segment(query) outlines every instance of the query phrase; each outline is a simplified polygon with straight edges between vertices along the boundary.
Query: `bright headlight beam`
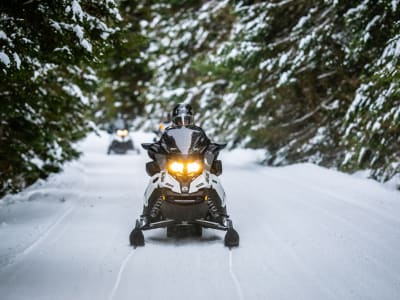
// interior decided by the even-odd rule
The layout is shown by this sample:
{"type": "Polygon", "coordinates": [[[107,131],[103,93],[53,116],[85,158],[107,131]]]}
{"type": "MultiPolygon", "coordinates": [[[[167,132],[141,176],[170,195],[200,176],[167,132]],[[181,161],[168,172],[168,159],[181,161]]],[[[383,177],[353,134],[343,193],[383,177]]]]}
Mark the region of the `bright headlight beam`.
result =
{"type": "Polygon", "coordinates": [[[187,165],[187,169],[188,173],[196,173],[200,171],[201,169],[201,164],[197,162],[191,162],[193,163],[188,163],[187,165]]]}
{"type": "Polygon", "coordinates": [[[117,135],[123,137],[127,136],[128,135],[128,131],[125,129],[123,130],[117,130],[117,135]]]}
{"type": "Polygon", "coordinates": [[[172,162],[169,166],[169,167],[172,172],[179,173],[183,173],[184,168],[184,164],[179,162],[172,162]]]}

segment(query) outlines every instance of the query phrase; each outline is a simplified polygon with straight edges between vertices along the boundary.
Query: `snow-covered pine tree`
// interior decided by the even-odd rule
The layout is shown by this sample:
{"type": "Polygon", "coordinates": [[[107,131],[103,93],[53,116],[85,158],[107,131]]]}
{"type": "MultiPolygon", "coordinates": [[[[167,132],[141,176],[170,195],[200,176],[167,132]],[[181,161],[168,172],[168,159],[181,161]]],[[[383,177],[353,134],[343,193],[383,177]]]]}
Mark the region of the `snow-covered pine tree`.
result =
{"type": "Polygon", "coordinates": [[[230,13],[230,7],[226,1],[206,1],[202,2],[190,0],[182,1],[166,1],[150,1],[148,6],[150,10],[150,21],[142,23],[142,34],[149,38],[150,45],[146,54],[149,60],[149,65],[154,75],[148,84],[147,101],[147,112],[151,118],[159,120],[165,111],[170,112],[175,103],[186,100],[192,103],[196,111],[201,111],[196,121],[202,125],[206,120],[211,122],[216,121],[215,126],[208,126],[208,133],[212,135],[222,135],[223,131],[218,120],[224,120],[219,117],[222,100],[221,96],[227,87],[228,80],[221,79],[217,71],[210,70],[208,62],[210,53],[221,43],[226,39],[229,34],[233,19],[230,13]]]}
{"type": "Polygon", "coordinates": [[[144,29],[144,34],[150,37],[150,63],[155,75],[149,86],[150,93],[151,113],[170,107],[172,102],[189,101],[201,112],[200,122],[209,133],[229,142],[231,146],[241,145],[266,149],[266,163],[276,165],[298,162],[312,162],[351,171],[359,169],[371,169],[373,177],[386,180],[399,172],[399,102],[399,63],[399,1],[386,0],[376,1],[363,0],[353,1],[322,0],[230,1],[205,1],[197,4],[187,0],[183,6],[174,6],[174,1],[157,1],[151,6],[152,20],[144,29]]]}
{"type": "Polygon", "coordinates": [[[145,53],[148,47],[148,40],[140,32],[140,23],[147,22],[148,16],[148,7],[140,0],[120,0],[118,2],[121,19],[118,23],[119,30],[112,34],[110,38],[113,42],[113,46],[106,49],[104,62],[99,73],[100,81],[98,94],[98,101],[94,109],[95,113],[95,120],[97,124],[105,125],[114,120],[118,114],[123,115],[125,119],[132,120],[138,116],[143,115],[145,102],[146,82],[151,79],[151,73],[147,65],[147,61],[145,53]]]}
{"type": "Polygon", "coordinates": [[[347,150],[345,159],[341,167],[346,170],[369,169],[372,177],[381,180],[387,180],[400,173],[400,1],[357,1],[344,15],[347,29],[346,33],[350,38],[349,50],[346,54],[345,64],[352,67],[357,66],[361,67],[359,74],[360,82],[345,117],[343,125],[344,137],[343,143],[347,150]]]}
{"type": "Polygon", "coordinates": [[[1,76],[0,93],[1,102],[0,119],[0,194],[10,191],[16,191],[39,178],[47,176],[50,172],[59,170],[63,162],[77,156],[78,152],[73,148],[72,143],[83,137],[88,129],[86,114],[97,79],[94,67],[100,60],[108,43],[108,38],[116,29],[110,26],[120,17],[114,0],[100,1],[84,0],[60,1],[11,0],[0,2],[0,72],[1,76]]]}

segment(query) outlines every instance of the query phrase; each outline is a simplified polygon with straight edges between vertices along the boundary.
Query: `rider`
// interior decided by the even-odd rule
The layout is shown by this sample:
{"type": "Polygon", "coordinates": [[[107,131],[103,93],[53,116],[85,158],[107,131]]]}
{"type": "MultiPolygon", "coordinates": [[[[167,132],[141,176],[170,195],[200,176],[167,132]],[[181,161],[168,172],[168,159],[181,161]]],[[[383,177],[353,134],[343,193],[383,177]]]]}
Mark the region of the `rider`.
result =
{"type": "MultiPolygon", "coordinates": [[[[210,141],[209,139],[201,127],[194,125],[193,111],[191,105],[184,103],[180,103],[175,106],[172,113],[172,124],[165,129],[159,141],[155,143],[160,144],[160,146],[168,140],[171,132],[177,129],[184,127],[191,130],[196,131],[201,140],[203,138],[203,143],[209,145],[210,141]]],[[[149,155],[152,159],[156,159],[154,158],[155,151],[148,151],[149,155]]]]}
{"type": "Polygon", "coordinates": [[[182,127],[182,126],[198,131],[202,132],[205,138],[209,141],[209,140],[201,127],[194,125],[194,121],[192,108],[190,104],[180,103],[175,106],[172,113],[172,125],[165,129],[167,130],[173,128],[182,127]]]}

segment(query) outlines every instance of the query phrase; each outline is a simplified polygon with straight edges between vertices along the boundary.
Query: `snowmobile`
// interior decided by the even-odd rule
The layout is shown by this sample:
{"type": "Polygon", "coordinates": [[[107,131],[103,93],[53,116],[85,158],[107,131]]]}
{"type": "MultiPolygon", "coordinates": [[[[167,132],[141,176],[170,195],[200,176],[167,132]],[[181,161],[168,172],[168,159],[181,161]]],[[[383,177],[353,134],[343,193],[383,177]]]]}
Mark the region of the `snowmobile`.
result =
{"type": "Polygon", "coordinates": [[[135,150],[132,139],[131,138],[127,129],[117,129],[112,133],[111,140],[110,144],[107,150],[107,154],[115,153],[118,154],[124,154],[129,150],[135,150]]]}
{"type": "Polygon", "coordinates": [[[110,127],[108,131],[110,135],[110,144],[107,150],[107,154],[115,153],[116,154],[126,154],[130,150],[135,151],[139,154],[140,153],[139,149],[135,149],[132,139],[129,133],[128,126],[121,120],[117,120],[114,125],[110,127]]]}
{"type": "Polygon", "coordinates": [[[198,130],[184,127],[170,128],[166,134],[166,138],[157,143],[146,143],[141,146],[147,150],[149,155],[154,160],[146,164],[146,171],[151,178],[144,195],[144,205],[143,212],[130,235],[130,243],[133,247],[144,246],[144,238],[143,231],[159,228],[167,228],[167,237],[178,235],[182,230],[201,237],[203,228],[208,228],[227,231],[224,240],[225,246],[231,248],[239,245],[239,235],[233,227],[232,221],[227,214],[225,193],[218,176],[222,174],[222,163],[217,158],[220,151],[226,144],[209,143],[203,132],[198,130]]]}

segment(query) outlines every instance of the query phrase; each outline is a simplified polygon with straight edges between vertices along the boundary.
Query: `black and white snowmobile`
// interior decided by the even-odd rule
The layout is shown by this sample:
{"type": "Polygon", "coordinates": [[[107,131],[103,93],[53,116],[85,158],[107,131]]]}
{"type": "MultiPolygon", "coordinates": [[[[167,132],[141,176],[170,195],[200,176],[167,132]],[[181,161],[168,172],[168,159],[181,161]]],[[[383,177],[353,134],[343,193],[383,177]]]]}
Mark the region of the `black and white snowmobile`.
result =
{"type": "Polygon", "coordinates": [[[227,214],[226,205],[226,195],[218,177],[222,172],[222,166],[221,161],[217,159],[220,150],[224,148],[226,144],[209,143],[203,132],[189,127],[178,127],[168,130],[165,139],[158,143],[152,143],[142,144],[142,147],[148,151],[150,157],[155,160],[146,164],[146,171],[151,178],[144,195],[144,204],[143,213],[140,218],[136,221],[136,225],[130,235],[130,244],[135,247],[144,245],[144,238],[143,231],[158,228],[166,228],[168,238],[182,231],[189,232],[201,237],[203,227],[227,231],[224,241],[227,247],[234,247],[239,245],[239,235],[233,227],[232,222],[227,214]]]}
{"type": "Polygon", "coordinates": [[[140,153],[139,149],[135,149],[134,144],[129,132],[128,127],[124,121],[118,118],[114,123],[108,130],[110,137],[110,143],[107,150],[107,154],[113,154],[111,153],[120,154],[126,154],[129,150],[134,151],[138,154],[140,153]]]}

